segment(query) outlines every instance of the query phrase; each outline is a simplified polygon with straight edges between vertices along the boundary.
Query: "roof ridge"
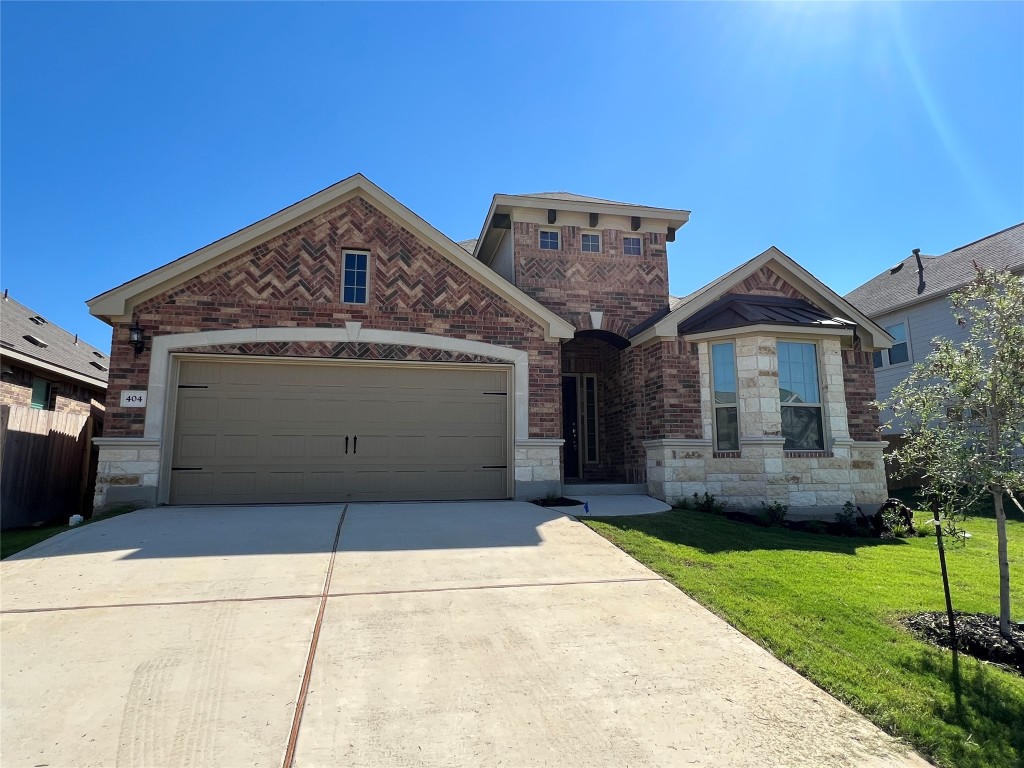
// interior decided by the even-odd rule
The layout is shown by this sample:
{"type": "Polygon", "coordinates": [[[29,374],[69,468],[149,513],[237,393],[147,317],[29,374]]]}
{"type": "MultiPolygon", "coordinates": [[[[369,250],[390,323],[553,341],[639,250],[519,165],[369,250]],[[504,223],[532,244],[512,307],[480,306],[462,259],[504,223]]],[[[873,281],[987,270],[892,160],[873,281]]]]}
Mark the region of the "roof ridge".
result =
{"type": "Polygon", "coordinates": [[[1020,223],[1012,225],[989,235],[953,249],[941,255],[942,256],[946,256],[977,244],[1002,234],[1019,227],[1024,227],[1024,222],[1020,222],[1020,223]]]}

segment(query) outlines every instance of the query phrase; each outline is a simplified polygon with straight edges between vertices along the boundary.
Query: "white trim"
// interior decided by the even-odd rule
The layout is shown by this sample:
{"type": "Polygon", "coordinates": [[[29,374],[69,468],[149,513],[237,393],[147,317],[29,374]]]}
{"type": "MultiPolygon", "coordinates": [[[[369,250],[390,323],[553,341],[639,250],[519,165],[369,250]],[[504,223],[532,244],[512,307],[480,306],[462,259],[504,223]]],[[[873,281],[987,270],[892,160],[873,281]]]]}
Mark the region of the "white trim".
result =
{"type": "Polygon", "coordinates": [[[641,233],[623,232],[621,237],[622,243],[622,250],[621,255],[624,257],[643,257],[644,253],[644,239],[641,233]],[[625,250],[626,245],[624,241],[628,238],[637,239],[640,243],[640,254],[627,254],[625,250]]]}
{"type": "Polygon", "coordinates": [[[357,305],[364,306],[369,304],[372,293],[371,276],[373,272],[373,255],[366,249],[343,248],[341,252],[340,286],[341,290],[337,300],[343,305],[357,305]],[[364,301],[346,301],[344,297],[346,289],[347,258],[349,255],[360,256],[365,256],[366,260],[364,272],[364,301]]]}
{"type": "Polygon", "coordinates": [[[537,249],[540,251],[548,251],[559,252],[563,250],[563,238],[561,228],[548,226],[539,229],[538,234],[537,249]],[[558,247],[553,249],[543,247],[541,240],[543,234],[555,234],[558,241],[558,247]]]}
{"type": "Polygon", "coordinates": [[[679,449],[710,449],[714,446],[711,438],[692,439],[672,438],[645,440],[641,443],[645,449],[650,449],[663,448],[668,449],[672,448],[679,449]]]}
{"type": "Polygon", "coordinates": [[[128,318],[136,304],[160,293],[278,234],[357,196],[362,197],[381,209],[400,226],[405,228],[544,327],[547,340],[574,338],[575,328],[476,259],[446,236],[359,173],[226,237],[87,301],[90,313],[110,323],[128,318]]]}
{"type": "Polygon", "coordinates": [[[892,368],[909,367],[913,365],[913,351],[910,334],[910,325],[907,316],[903,316],[897,322],[885,322],[882,326],[886,333],[889,333],[889,328],[902,325],[904,329],[905,340],[897,343],[893,335],[893,345],[888,350],[877,350],[874,352],[883,356],[883,364],[873,370],[887,370],[892,368]],[[900,343],[906,344],[908,360],[896,363],[891,363],[891,349],[900,343]]]}
{"type": "Polygon", "coordinates": [[[139,449],[160,448],[161,440],[142,437],[96,437],[91,441],[98,447],[134,449],[139,449]]]}
{"type": "Polygon", "coordinates": [[[0,348],[0,359],[8,358],[48,372],[55,373],[102,390],[106,390],[107,382],[87,376],[59,366],[45,362],[17,351],[6,348],[0,348]]]}
{"type": "Polygon", "coordinates": [[[680,335],[686,342],[709,341],[723,339],[732,339],[750,336],[767,336],[780,337],[786,339],[818,339],[825,336],[853,337],[853,329],[849,328],[816,327],[764,324],[753,325],[680,335]]]}
{"type": "Polygon", "coordinates": [[[149,439],[162,440],[174,416],[168,412],[173,406],[173,398],[168,398],[168,392],[172,391],[171,352],[182,348],[257,342],[349,342],[374,343],[413,346],[491,357],[513,364],[514,420],[514,437],[529,434],[529,365],[527,352],[482,342],[427,334],[363,328],[361,323],[351,323],[351,332],[348,326],[339,328],[257,328],[199,332],[156,336],[152,341],[151,363],[148,381],[144,436],[149,439]]]}

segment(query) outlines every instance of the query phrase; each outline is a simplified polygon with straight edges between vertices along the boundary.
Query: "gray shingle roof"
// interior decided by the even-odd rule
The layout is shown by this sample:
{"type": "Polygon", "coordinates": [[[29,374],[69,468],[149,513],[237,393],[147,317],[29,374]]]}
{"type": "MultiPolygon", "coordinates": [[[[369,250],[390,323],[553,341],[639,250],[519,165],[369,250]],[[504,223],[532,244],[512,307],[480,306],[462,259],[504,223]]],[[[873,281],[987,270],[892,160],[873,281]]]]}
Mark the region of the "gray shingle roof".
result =
{"type": "Polygon", "coordinates": [[[923,270],[919,273],[915,256],[911,256],[850,292],[844,297],[869,317],[876,317],[903,307],[948,294],[969,283],[974,274],[974,263],[986,268],[999,269],[1009,268],[1013,272],[1024,271],[1024,222],[950,251],[940,256],[921,256],[923,270]]]}
{"type": "Polygon", "coordinates": [[[467,239],[468,240],[457,241],[457,245],[458,245],[466,251],[471,254],[473,254],[478,240],[477,238],[467,239]]]}
{"type": "Polygon", "coordinates": [[[76,374],[106,383],[108,378],[109,356],[81,340],[75,341],[75,335],[48,321],[36,312],[8,297],[0,300],[0,354],[7,350],[12,350],[45,363],[65,369],[76,374]],[[36,339],[44,346],[29,340],[26,336],[36,339]]]}
{"type": "Polygon", "coordinates": [[[573,193],[560,191],[558,192],[545,192],[516,195],[509,195],[512,197],[523,197],[549,199],[570,202],[593,203],[620,205],[632,207],[648,207],[643,205],[580,195],[573,193]]]}

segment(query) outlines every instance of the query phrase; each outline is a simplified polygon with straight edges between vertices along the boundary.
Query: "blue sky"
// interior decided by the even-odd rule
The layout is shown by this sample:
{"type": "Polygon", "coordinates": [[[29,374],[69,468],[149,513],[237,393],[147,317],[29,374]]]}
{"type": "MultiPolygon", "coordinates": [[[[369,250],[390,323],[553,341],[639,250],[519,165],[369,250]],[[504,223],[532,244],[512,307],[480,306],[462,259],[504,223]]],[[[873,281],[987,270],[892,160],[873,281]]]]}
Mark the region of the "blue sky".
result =
{"type": "Polygon", "coordinates": [[[843,294],[921,247],[926,254],[943,252],[1024,220],[1024,3],[369,4],[3,3],[0,7],[0,194],[0,285],[18,300],[103,349],[109,348],[109,328],[88,315],[84,300],[223,236],[359,171],[454,239],[476,237],[492,194],[559,190],[693,211],[669,252],[672,293],[684,294],[775,244],[843,294]]]}

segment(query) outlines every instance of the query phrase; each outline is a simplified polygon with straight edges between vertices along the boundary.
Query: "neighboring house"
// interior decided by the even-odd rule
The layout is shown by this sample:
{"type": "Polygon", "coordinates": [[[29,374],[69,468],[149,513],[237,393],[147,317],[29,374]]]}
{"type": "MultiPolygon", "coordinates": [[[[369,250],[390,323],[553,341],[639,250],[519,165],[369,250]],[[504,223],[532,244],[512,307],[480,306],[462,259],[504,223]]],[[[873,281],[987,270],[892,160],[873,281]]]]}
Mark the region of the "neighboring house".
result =
{"type": "Polygon", "coordinates": [[[892,342],[882,329],[774,247],[684,299],[669,299],[666,244],[687,221],[688,212],[558,193],[494,196],[478,238],[457,244],[359,174],[221,240],[88,301],[91,312],[114,326],[106,437],[102,438],[96,505],[132,500],[171,504],[373,500],[533,498],[561,492],[564,481],[633,483],[664,500],[705,490],[738,507],[775,499],[797,507],[835,507],[850,499],[870,506],[886,498],[870,356],[892,342]]]}
{"type": "MultiPolygon", "coordinates": [[[[873,356],[877,400],[883,401],[889,398],[895,386],[907,377],[913,365],[923,361],[932,350],[932,340],[939,337],[961,342],[967,340],[968,330],[958,325],[952,314],[949,296],[969,283],[975,275],[975,265],[1024,274],[1024,222],[938,256],[925,256],[916,251],[898,264],[848,293],[846,299],[884,328],[894,338],[890,350],[877,350],[873,356]]],[[[897,422],[883,428],[884,435],[890,440],[902,434],[901,425],[897,422]]],[[[882,413],[883,424],[891,420],[891,413],[882,413]]]]}
{"type": "Polygon", "coordinates": [[[109,359],[106,354],[80,340],[77,336],[49,322],[38,313],[11,299],[6,290],[0,302],[0,360],[2,367],[0,378],[0,404],[27,407],[50,411],[102,416],[106,393],[109,359]]]}
{"type": "Polygon", "coordinates": [[[0,491],[0,528],[6,529],[60,518],[91,509],[91,504],[83,510],[83,501],[93,475],[92,435],[101,434],[109,357],[10,297],[6,291],[0,301],[0,491]]]}

